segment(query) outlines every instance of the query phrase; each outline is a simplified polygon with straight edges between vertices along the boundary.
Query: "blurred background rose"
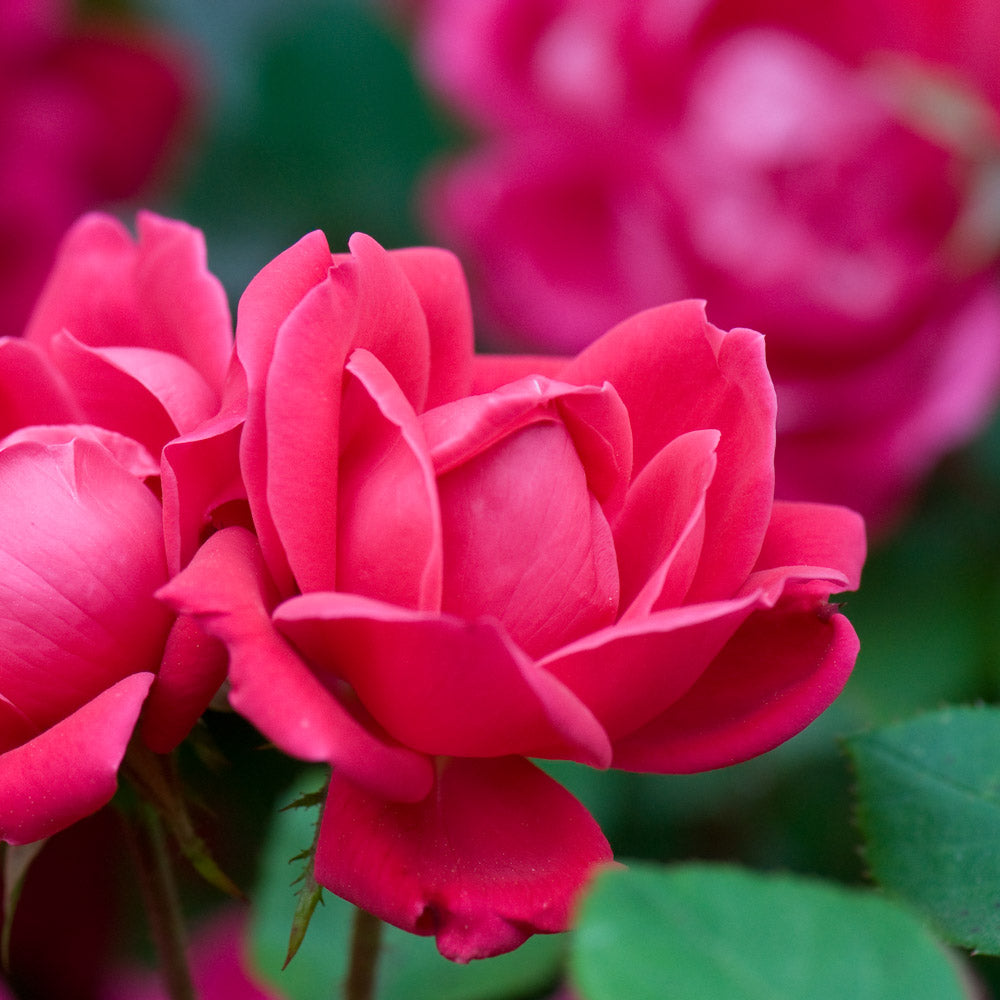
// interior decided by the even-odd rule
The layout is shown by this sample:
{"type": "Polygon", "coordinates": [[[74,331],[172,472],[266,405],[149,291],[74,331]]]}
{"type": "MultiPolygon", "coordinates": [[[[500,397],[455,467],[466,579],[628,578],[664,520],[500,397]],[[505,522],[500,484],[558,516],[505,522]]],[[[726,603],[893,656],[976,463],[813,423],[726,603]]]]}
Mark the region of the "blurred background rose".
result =
{"type": "Polygon", "coordinates": [[[1000,300],[995,273],[1000,237],[1000,130],[991,100],[999,95],[988,53],[997,47],[1000,22],[985,5],[965,5],[954,20],[935,5],[879,3],[872,10],[848,3],[823,12],[765,0],[607,5],[593,0],[493,0],[482,4],[427,0],[414,16],[417,52],[424,77],[479,136],[470,151],[436,168],[427,186],[423,214],[435,239],[459,250],[477,283],[479,309],[497,347],[574,351],[625,315],[670,299],[704,297],[713,322],[764,331],[780,401],[779,496],[846,503],[885,527],[938,458],[981,427],[993,407],[1000,379],[1000,300]]]}

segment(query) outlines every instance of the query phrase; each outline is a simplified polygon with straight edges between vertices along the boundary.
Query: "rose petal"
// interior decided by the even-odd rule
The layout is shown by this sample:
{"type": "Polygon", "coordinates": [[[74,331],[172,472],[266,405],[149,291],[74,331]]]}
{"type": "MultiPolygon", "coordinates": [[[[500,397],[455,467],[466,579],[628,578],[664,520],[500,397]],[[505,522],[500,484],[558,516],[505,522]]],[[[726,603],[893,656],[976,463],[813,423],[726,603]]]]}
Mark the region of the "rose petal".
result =
{"type": "Polygon", "coordinates": [[[563,424],[547,420],[524,427],[437,478],[442,520],[444,567],[443,610],[469,620],[486,614],[500,620],[513,639],[532,656],[540,655],[614,621],[618,606],[618,574],[610,528],[599,505],[591,495],[573,442],[563,424]]]}
{"type": "Polygon", "coordinates": [[[166,550],[169,570],[173,576],[192,558],[207,526],[211,523],[213,511],[226,502],[246,498],[245,489],[240,475],[239,448],[244,415],[238,411],[222,414],[198,427],[195,431],[166,443],[162,455],[161,482],[166,550]]]}
{"type": "Polygon", "coordinates": [[[737,599],[658,611],[634,622],[624,622],[591,634],[539,661],[587,705],[614,740],[648,722],[682,695],[699,677],[754,608],[759,597],[756,593],[737,599]]]}
{"type": "Polygon", "coordinates": [[[473,333],[471,308],[461,264],[453,254],[442,249],[421,247],[389,251],[392,260],[403,272],[417,294],[427,323],[430,348],[430,381],[424,408],[430,408],[467,395],[471,385],[473,357],[473,333]]]}
{"type": "Polygon", "coordinates": [[[207,271],[204,238],[197,228],[144,211],[138,215],[138,241],[134,241],[123,225],[114,218],[96,213],[84,216],[65,237],[52,272],[24,336],[47,351],[52,336],[67,329],[77,341],[90,347],[137,346],[179,357],[195,368],[214,391],[221,388],[232,348],[232,328],[226,296],[219,281],[207,271]]]}
{"type": "Polygon", "coordinates": [[[866,553],[864,520],[854,511],[831,505],[776,501],[773,507],[772,518],[754,571],[786,566],[833,567],[844,578],[844,590],[856,590],[860,584],[861,572],[866,553]]]}
{"type": "Polygon", "coordinates": [[[0,694],[0,754],[19,745],[38,734],[39,728],[8,700],[0,694]]]}
{"type": "Polygon", "coordinates": [[[159,465],[145,448],[134,439],[94,425],[67,423],[63,424],[27,426],[13,432],[0,441],[0,449],[26,440],[49,445],[70,443],[76,439],[85,439],[97,443],[112,455],[118,463],[137,479],[159,475],[159,465]]]}
{"type": "Polygon", "coordinates": [[[422,412],[426,407],[431,350],[427,319],[422,304],[402,265],[372,238],[356,232],[349,241],[350,255],[335,255],[331,280],[342,285],[346,310],[343,316],[338,318],[351,332],[351,346],[366,348],[385,365],[417,412],[422,412]]]}
{"type": "Polygon", "coordinates": [[[287,754],[307,761],[326,761],[377,793],[393,799],[412,801],[426,794],[431,782],[431,766],[425,758],[402,747],[394,746],[366,729],[317,678],[275,629],[269,613],[278,597],[255,538],[242,528],[232,527],[216,533],[199,549],[189,566],[157,594],[177,611],[194,616],[205,631],[225,643],[229,652],[230,704],[287,754]]]}
{"type": "Polygon", "coordinates": [[[179,615],[169,633],[160,667],[148,696],[142,722],[143,741],[156,753],[167,753],[173,750],[188,734],[226,678],[227,657],[224,645],[203,632],[191,617],[179,615]]]}
{"type": "Polygon", "coordinates": [[[538,376],[529,376],[480,396],[468,397],[426,412],[422,417],[422,423],[438,475],[442,475],[518,430],[534,423],[561,420],[572,438],[585,469],[588,486],[612,517],[619,511],[631,470],[631,432],[627,412],[613,387],[606,383],[599,386],[575,386],[538,376]]]}
{"type": "Polygon", "coordinates": [[[291,573],[275,527],[268,502],[268,447],[265,417],[265,389],[278,329],[307,293],[324,280],[332,262],[329,247],[322,233],[313,231],[268,264],[250,283],[240,300],[237,323],[236,352],[246,378],[248,394],[246,424],[241,440],[240,460],[256,531],[270,572],[282,593],[291,593],[294,589],[291,573]]]}
{"type": "Polygon", "coordinates": [[[338,495],[336,589],[380,599],[406,607],[434,610],[441,608],[442,550],[440,517],[434,472],[424,436],[416,414],[388,371],[370,352],[359,348],[353,352],[346,368],[349,374],[344,386],[338,495]]]}
{"type": "Polygon", "coordinates": [[[846,617],[803,607],[793,600],[752,615],[686,695],[649,724],[616,742],[614,767],[661,773],[690,773],[731,765],[768,751],[802,730],[832,703],[845,684],[856,659],[859,643],[846,617]]]}
{"type": "MultiPolygon", "coordinates": [[[[351,255],[334,255],[327,277],[308,292],[281,325],[275,341],[266,383],[267,459],[266,503],[300,590],[327,589],[335,586],[336,483],[337,452],[329,443],[338,441],[342,368],[353,347],[367,348],[385,365],[412,405],[420,411],[426,398],[430,349],[427,324],[417,295],[400,266],[372,239],[357,233],[350,241],[351,255]]],[[[248,492],[257,507],[253,485],[248,482],[248,492]]]]}
{"type": "Polygon", "coordinates": [[[0,692],[41,730],[55,722],[127,675],[157,670],[172,617],[152,596],[166,578],[160,507],[153,494],[93,441],[78,439],[65,445],[15,444],[0,452],[0,565],[0,692]]]}
{"type": "MultiPolygon", "coordinates": [[[[341,301],[348,294],[329,277],[309,291],[279,329],[266,379],[266,479],[255,484],[246,479],[255,525],[264,507],[278,534],[279,559],[287,561],[301,590],[332,588],[336,585],[337,475],[343,367],[351,347],[352,327],[351,303],[341,301]]],[[[256,400],[252,386],[247,428],[249,433],[256,400]]],[[[280,578],[276,579],[284,592],[291,592],[280,578]]],[[[262,547],[269,535],[261,534],[262,547]]],[[[267,549],[269,568],[273,559],[267,549]]]]}
{"type": "Polygon", "coordinates": [[[316,877],[321,884],[386,921],[414,933],[436,936],[440,953],[455,961],[464,962],[512,951],[534,932],[557,932],[567,929],[572,902],[595,866],[612,858],[607,842],[586,810],[564,789],[522,758],[441,761],[435,788],[423,801],[409,805],[389,803],[368,795],[334,771],[325,806],[316,857],[316,877]]]}
{"type": "Polygon", "coordinates": [[[372,716],[400,742],[428,754],[479,757],[513,754],[579,760],[602,767],[610,754],[606,734],[591,714],[560,682],[528,660],[494,623],[487,621],[468,622],[445,615],[426,615],[347,594],[313,593],[284,602],[274,613],[279,627],[317,668],[348,681],[372,716]]]}
{"type": "Polygon", "coordinates": [[[707,322],[701,303],[685,302],[646,311],[620,324],[581,353],[560,372],[559,378],[578,384],[610,381],[628,408],[635,440],[635,473],[639,472],[664,444],[689,431],[710,428],[719,429],[718,468],[706,498],[706,531],[699,571],[689,594],[689,601],[725,598],[740,586],[756,560],[765,531],[773,495],[775,397],[764,361],[763,337],[749,330],[720,331],[707,322]]]}
{"type": "Polygon", "coordinates": [[[92,813],[109,801],[116,789],[116,775],[152,679],[152,674],[143,672],[126,677],[102,692],[66,718],[21,746],[0,755],[0,839],[15,844],[29,843],[51,835],[92,813]]]}
{"type": "Polygon", "coordinates": [[[17,339],[0,337],[0,437],[20,427],[39,424],[80,423],[85,421],[84,413],[62,375],[42,353],[36,345],[17,339]]]}
{"type": "Polygon", "coordinates": [[[656,607],[661,609],[682,603],[697,569],[704,533],[705,495],[715,472],[719,432],[712,430],[690,432],[669,443],[645,467],[630,487],[622,513],[613,525],[621,586],[621,603],[628,608],[623,618],[627,620],[647,615],[656,607]]]}
{"type": "MultiPolygon", "coordinates": [[[[159,456],[164,444],[178,435],[179,430],[163,401],[105,350],[91,349],[64,331],[52,338],[52,350],[55,361],[86,415],[85,422],[97,424],[137,440],[154,455],[159,456]]],[[[193,370],[177,358],[166,365],[173,372],[186,367],[184,384],[187,389],[192,376],[199,381],[203,392],[204,384],[193,370]]]]}

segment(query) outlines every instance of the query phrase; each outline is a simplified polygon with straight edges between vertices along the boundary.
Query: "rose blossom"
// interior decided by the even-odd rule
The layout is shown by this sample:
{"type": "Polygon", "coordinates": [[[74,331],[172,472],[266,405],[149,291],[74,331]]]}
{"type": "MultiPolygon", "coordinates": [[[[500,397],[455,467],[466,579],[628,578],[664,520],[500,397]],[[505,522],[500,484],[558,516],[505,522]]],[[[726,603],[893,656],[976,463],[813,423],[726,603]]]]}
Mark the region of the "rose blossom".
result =
{"type": "Polygon", "coordinates": [[[160,596],[228,645],[232,705],[289,755],[333,765],[315,860],[316,877],[331,890],[410,932],[436,935],[439,951],[459,962],[511,950],[533,932],[565,929],[572,899],[594,865],[610,858],[609,846],[585,808],[527,758],[563,759],[654,772],[686,772],[725,766],[771,749],[810,722],[837,695],[854,662],[858,640],[828,595],[857,585],[865,545],[860,517],[842,508],[772,501],[775,403],[759,333],[719,330],[690,302],[650,310],[619,325],[576,358],[473,357],[466,288],[454,258],[438,249],[386,252],[367,236],[354,236],[350,254],[334,255],[316,232],[277,258],[251,283],[240,304],[236,343],[249,391],[240,459],[256,533],[234,526],[213,534],[160,596]]]}
{"type": "Polygon", "coordinates": [[[744,0],[668,4],[651,0],[617,7],[588,0],[464,3],[430,0],[418,16],[418,44],[422,69],[441,94],[487,133],[476,149],[435,170],[427,186],[424,215],[433,234],[468,260],[479,304],[498,338],[525,348],[573,352],[630,312],[693,294],[707,298],[712,319],[723,326],[742,322],[764,332],[779,400],[778,496],[847,503],[881,526],[887,524],[941,454],[968,438],[991,412],[1000,382],[1000,296],[994,276],[1000,235],[989,228],[1000,148],[995,67],[998,21],[986,4],[969,4],[953,22],[930,4],[844,5],[833,11],[744,0]]]}
{"type": "Polygon", "coordinates": [[[95,425],[132,439],[151,473],[160,473],[168,520],[168,558],[172,571],[191,552],[212,508],[242,491],[234,484],[236,435],[232,432],[240,415],[237,388],[226,380],[232,348],[232,327],[224,289],[207,269],[203,234],[189,225],[141,211],[135,239],[118,220],[95,212],[80,219],[67,235],[22,337],[0,338],[0,436],[29,425],[95,425]],[[175,463],[185,471],[183,489],[178,485],[175,463]]]}
{"type": "Polygon", "coordinates": [[[187,99],[187,67],[171,47],[150,35],[116,27],[75,25],[67,0],[15,0],[4,5],[3,36],[0,40],[0,236],[0,334],[14,334],[22,327],[49,269],[60,238],[81,212],[137,193],[149,183],[174,137],[187,99]]]}
{"type": "Polygon", "coordinates": [[[142,738],[149,748],[165,753],[187,734],[224,677],[224,660],[217,644],[206,638],[190,618],[169,614],[153,596],[208,518],[225,476],[225,463],[200,469],[192,466],[190,449],[227,441],[206,430],[218,416],[231,343],[228,309],[220,284],[206,271],[200,233],[182,224],[144,214],[136,242],[114,219],[86,216],[68,236],[23,338],[0,338],[0,468],[3,517],[0,558],[4,564],[0,624],[4,637],[0,668],[0,838],[17,844],[45,837],[97,809],[113,795],[116,772],[142,709],[142,738]],[[179,487],[168,456],[176,453],[190,481],[179,487]],[[162,492],[170,501],[167,519],[157,495],[162,492]],[[183,512],[197,510],[203,501],[201,523],[183,512]]]}

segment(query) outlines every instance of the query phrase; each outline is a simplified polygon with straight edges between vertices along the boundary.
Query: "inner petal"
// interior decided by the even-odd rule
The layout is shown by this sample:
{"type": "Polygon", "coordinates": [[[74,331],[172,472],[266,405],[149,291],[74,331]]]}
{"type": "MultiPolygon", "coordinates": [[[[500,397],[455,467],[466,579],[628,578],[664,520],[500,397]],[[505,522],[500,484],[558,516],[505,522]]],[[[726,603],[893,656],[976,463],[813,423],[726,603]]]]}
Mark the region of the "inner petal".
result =
{"type": "Polygon", "coordinates": [[[544,421],[521,429],[438,479],[443,528],[444,593],[442,610],[467,618],[496,617],[525,651],[536,657],[614,621],[618,605],[618,573],[611,531],[601,509],[588,490],[584,470],[565,426],[554,421],[544,421]]]}

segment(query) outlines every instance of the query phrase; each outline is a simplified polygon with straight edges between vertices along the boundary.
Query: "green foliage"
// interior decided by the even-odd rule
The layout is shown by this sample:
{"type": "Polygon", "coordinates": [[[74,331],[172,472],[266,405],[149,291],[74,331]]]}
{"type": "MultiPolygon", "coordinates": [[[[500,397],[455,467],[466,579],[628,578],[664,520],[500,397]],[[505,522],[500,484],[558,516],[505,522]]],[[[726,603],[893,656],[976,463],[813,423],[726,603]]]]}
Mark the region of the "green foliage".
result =
{"type": "Polygon", "coordinates": [[[601,873],[583,904],[571,951],[570,977],[583,1000],[803,1000],[959,1000],[965,996],[959,972],[947,953],[913,915],[872,893],[786,875],[761,875],[727,866],[689,865],[663,869],[640,863],[627,871],[613,870],[601,873]]]}
{"type": "Polygon", "coordinates": [[[288,947],[283,968],[285,968],[299,950],[308,928],[317,905],[322,902],[323,891],[315,877],[315,854],[320,832],[323,805],[325,793],[323,789],[315,792],[307,792],[285,807],[283,811],[298,809],[317,809],[314,821],[314,833],[310,845],[291,858],[289,863],[303,862],[302,871],[292,884],[299,886],[296,895],[296,904],[291,925],[288,947]]]}
{"type": "Polygon", "coordinates": [[[162,209],[205,230],[212,268],[234,299],[262,266],[309,231],[323,229],[334,251],[343,251],[352,232],[364,231],[388,247],[424,242],[416,219],[413,198],[415,180],[449,141],[449,130],[415,82],[403,40],[394,35],[373,5],[353,0],[289,0],[283,3],[241,0],[215,0],[209,5],[182,0],[162,0],[155,4],[182,21],[180,28],[201,35],[203,44],[227,49],[228,58],[206,67],[218,76],[215,93],[206,87],[199,113],[204,133],[188,166],[183,186],[162,209]],[[207,113],[204,97],[215,96],[217,105],[207,113]]]}
{"type": "Polygon", "coordinates": [[[866,841],[866,857],[874,877],[886,888],[928,913],[942,934],[954,942],[990,954],[1000,955],[1000,709],[980,707],[947,709],[853,738],[847,744],[857,772],[858,819],[866,841]]]}
{"type": "MultiPolygon", "coordinates": [[[[282,972],[289,930],[297,904],[290,884],[296,875],[289,863],[313,837],[313,815],[306,809],[292,809],[279,813],[262,852],[262,877],[254,895],[251,934],[252,955],[261,974],[290,1000],[313,1000],[319,994],[333,996],[346,974],[346,962],[354,907],[327,892],[313,914],[309,930],[297,954],[282,972]]],[[[563,954],[563,942],[560,936],[537,936],[509,955],[460,967],[438,955],[432,939],[418,937],[387,926],[383,935],[377,982],[377,1000],[493,1000],[530,995],[555,983],[563,954]]],[[[303,789],[313,789],[326,775],[320,770],[307,773],[287,797],[294,800],[303,789]]]]}

